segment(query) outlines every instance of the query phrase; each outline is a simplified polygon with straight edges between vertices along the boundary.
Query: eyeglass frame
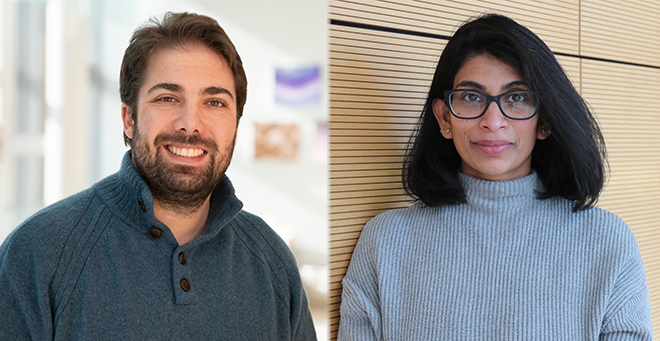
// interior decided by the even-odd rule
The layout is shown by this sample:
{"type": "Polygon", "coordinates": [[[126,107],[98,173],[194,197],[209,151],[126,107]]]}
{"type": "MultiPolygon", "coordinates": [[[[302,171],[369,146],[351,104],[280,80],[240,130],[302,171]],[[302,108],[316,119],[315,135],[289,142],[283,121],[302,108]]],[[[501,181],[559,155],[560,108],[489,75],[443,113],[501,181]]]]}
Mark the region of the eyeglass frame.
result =
{"type": "Polygon", "coordinates": [[[460,119],[475,119],[480,117],[484,115],[488,109],[490,105],[490,103],[494,101],[497,105],[501,112],[506,118],[514,120],[527,120],[533,118],[538,112],[540,105],[537,99],[536,106],[533,113],[529,117],[523,118],[517,118],[508,116],[502,108],[500,101],[503,96],[513,93],[518,92],[526,92],[531,94],[536,97],[535,93],[529,90],[511,90],[496,96],[491,96],[482,92],[477,90],[467,89],[454,89],[450,90],[446,90],[444,93],[444,98],[446,102],[449,109],[453,116],[460,119]],[[463,91],[475,92],[483,95],[486,99],[486,104],[482,113],[476,116],[472,117],[462,117],[456,114],[453,108],[449,99],[452,93],[463,91]]]}

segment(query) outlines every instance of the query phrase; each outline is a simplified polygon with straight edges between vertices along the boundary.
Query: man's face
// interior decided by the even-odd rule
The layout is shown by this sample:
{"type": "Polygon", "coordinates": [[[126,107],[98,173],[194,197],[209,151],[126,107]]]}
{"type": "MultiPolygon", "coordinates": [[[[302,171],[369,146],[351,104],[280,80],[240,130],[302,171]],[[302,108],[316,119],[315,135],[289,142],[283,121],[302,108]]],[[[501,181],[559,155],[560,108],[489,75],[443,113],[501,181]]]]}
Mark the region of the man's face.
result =
{"type": "Polygon", "coordinates": [[[137,123],[132,119],[128,107],[122,103],[122,116],[126,135],[132,139],[132,159],[137,171],[149,186],[155,200],[183,213],[199,208],[222,178],[231,160],[236,136],[237,118],[233,75],[225,60],[209,49],[198,44],[182,48],[159,50],[151,55],[143,85],[140,90],[136,107],[137,113],[137,123]]]}

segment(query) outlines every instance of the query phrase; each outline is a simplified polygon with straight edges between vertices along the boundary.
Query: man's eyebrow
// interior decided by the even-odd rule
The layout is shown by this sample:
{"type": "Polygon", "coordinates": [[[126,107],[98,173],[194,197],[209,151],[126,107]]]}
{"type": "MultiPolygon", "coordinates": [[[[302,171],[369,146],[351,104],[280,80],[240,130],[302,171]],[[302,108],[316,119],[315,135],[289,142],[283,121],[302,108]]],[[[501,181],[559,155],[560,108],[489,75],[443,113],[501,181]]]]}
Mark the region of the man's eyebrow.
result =
{"type": "Polygon", "coordinates": [[[224,88],[220,87],[209,87],[205,89],[204,88],[203,94],[212,95],[223,94],[227,94],[234,101],[234,97],[230,91],[224,88]]]}
{"type": "Polygon", "coordinates": [[[176,84],[168,83],[159,83],[150,88],[147,92],[147,93],[151,93],[153,91],[157,89],[163,89],[174,92],[181,92],[184,90],[183,89],[180,85],[176,84]]]}
{"type": "MultiPolygon", "coordinates": [[[[174,92],[183,92],[183,87],[177,84],[169,83],[159,83],[150,88],[147,92],[148,93],[158,89],[163,89],[174,92]]],[[[231,92],[225,88],[219,87],[208,87],[202,91],[203,94],[212,95],[222,94],[226,94],[230,96],[233,100],[234,98],[231,92]]]]}
{"type": "Polygon", "coordinates": [[[486,90],[485,86],[473,81],[466,80],[461,82],[456,85],[457,88],[462,87],[471,87],[476,88],[483,91],[484,90],[486,90]]]}

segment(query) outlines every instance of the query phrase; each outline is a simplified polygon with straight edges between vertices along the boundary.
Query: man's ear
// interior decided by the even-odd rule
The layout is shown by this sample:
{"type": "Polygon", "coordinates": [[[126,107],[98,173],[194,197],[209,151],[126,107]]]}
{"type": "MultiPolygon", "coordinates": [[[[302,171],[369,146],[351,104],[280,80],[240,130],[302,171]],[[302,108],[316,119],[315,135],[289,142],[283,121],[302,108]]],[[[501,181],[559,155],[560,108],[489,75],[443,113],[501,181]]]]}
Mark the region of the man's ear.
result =
{"type": "Polygon", "coordinates": [[[449,109],[443,99],[438,98],[433,101],[433,112],[436,119],[441,130],[441,134],[447,139],[452,139],[452,135],[449,109]]]}
{"type": "Polygon", "coordinates": [[[121,107],[121,112],[124,132],[128,138],[133,139],[133,132],[135,123],[131,113],[131,110],[129,106],[122,102],[121,107]]]}

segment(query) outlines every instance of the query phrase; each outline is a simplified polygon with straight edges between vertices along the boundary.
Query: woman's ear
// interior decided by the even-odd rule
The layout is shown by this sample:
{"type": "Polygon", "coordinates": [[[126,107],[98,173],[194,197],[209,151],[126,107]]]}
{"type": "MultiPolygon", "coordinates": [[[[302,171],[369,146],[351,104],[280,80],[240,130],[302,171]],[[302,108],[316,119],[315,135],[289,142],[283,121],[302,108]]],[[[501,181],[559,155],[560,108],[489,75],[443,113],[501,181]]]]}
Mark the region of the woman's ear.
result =
{"type": "Polygon", "coordinates": [[[437,121],[440,128],[442,136],[448,139],[452,139],[451,123],[449,116],[449,109],[443,99],[438,98],[433,101],[433,109],[434,115],[437,121]]]}
{"type": "Polygon", "coordinates": [[[552,133],[550,129],[546,127],[546,125],[542,123],[540,123],[537,128],[537,139],[540,140],[544,140],[548,138],[552,133]]]}

